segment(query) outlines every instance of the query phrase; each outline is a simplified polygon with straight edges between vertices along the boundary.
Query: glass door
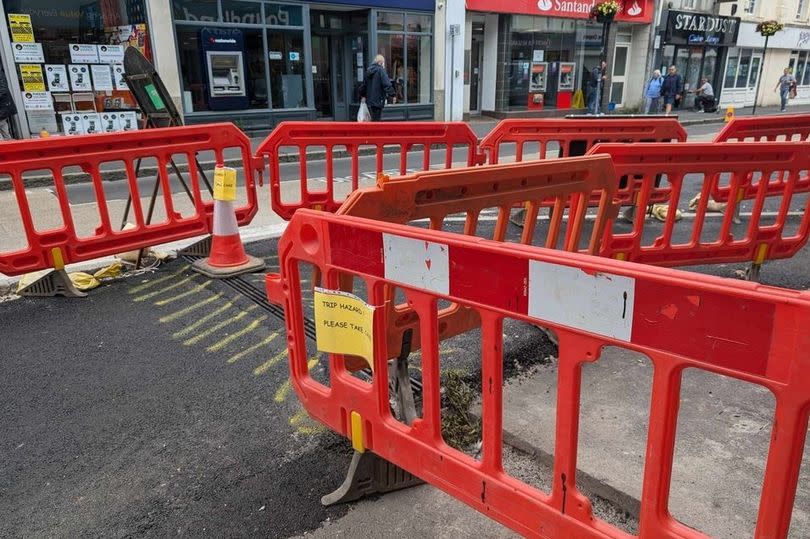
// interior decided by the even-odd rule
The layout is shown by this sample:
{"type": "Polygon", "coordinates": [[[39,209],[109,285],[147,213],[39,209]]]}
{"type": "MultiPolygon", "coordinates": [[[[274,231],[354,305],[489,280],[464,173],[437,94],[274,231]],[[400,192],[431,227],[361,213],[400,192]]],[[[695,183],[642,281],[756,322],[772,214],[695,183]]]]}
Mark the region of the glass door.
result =
{"type": "Polygon", "coordinates": [[[626,79],[629,55],[630,48],[626,45],[616,45],[615,50],[612,70],[610,96],[609,101],[616,104],[616,106],[622,106],[623,102],[623,95],[626,79]]]}
{"type": "Polygon", "coordinates": [[[330,38],[331,45],[330,47],[332,58],[331,81],[333,108],[333,116],[336,121],[344,121],[348,120],[348,112],[346,96],[346,68],[345,64],[347,59],[344,53],[346,49],[345,44],[345,36],[341,35],[335,35],[330,38]]]}
{"type": "Polygon", "coordinates": [[[757,82],[760,74],[760,70],[762,59],[762,54],[759,52],[753,52],[751,57],[749,74],[745,101],[747,106],[753,106],[754,103],[757,97],[757,82]]]}
{"type": "Polygon", "coordinates": [[[481,88],[480,84],[481,58],[483,50],[482,41],[473,38],[471,49],[471,63],[472,61],[470,76],[470,112],[475,114],[480,113],[480,102],[481,88]]]}
{"type": "Polygon", "coordinates": [[[332,61],[330,51],[330,37],[327,35],[318,35],[314,34],[311,36],[312,50],[312,58],[313,82],[316,114],[320,118],[333,118],[332,97],[332,75],[331,71],[332,61]]]}

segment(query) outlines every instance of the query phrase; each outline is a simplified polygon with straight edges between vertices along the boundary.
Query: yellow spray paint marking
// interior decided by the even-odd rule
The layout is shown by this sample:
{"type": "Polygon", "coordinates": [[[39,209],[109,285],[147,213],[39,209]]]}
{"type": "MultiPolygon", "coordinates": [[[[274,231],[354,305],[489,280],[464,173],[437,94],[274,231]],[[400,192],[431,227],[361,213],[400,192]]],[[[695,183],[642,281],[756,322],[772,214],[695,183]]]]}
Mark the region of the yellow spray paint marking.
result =
{"type": "Polygon", "coordinates": [[[206,282],[197,286],[186,292],[177,295],[173,297],[158,301],[154,303],[157,306],[163,306],[171,303],[181,299],[198,293],[203,290],[210,285],[211,281],[206,282]]]}
{"type": "Polygon", "coordinates": [[[173,333],[172,337],[176,339],[191,333],[197,328],[226,311],[233,306],[233,302],[227,302],[221,306],[183,329],[173,333]]]}
{"type": "Polygon", "coordinates": [[[165,323],[171,322],[188,314],[200,308],[221,298],[223,294],[219,293],[202,301],[160,318],[158,322],[165,323]]]}
{"type": "Polygon", "coordinates": [[[270,359],[257,367],[253,371],[254,376],[260,376],[268,370],[273,366],[280,362],[287,354],[288,350],[286,348],[280,352],[270,359]]]}
{"type": "Polygon", "coordinates": [[[227,360],[227,364],[232,364],[236,362],[240,359],[266,345],[272,341],[279,333],[273,333],[262,341],[243,350],[234,355],[227,360]]]}
{"type": "Polygon", "coordinates": [[[136,302],[141,302],[151,298],[165,293],[176,288],[177,288],[190,281],[195,277],[193,276],[189,276],[174,283],[158,290],[154,291],[136,297],[132,300],[136,302]]]}
{"type": "Polygon", "coordinates": [[[190,266],[186,265],[179,270],[171,274],[142,284],[131,288],[128,292],[131,294],[135,294],[141,291],[152,287],[156,285],[174,278],[188,270],[190,266]]]}
{"type": "MultiPolygon", "coordinates": [[[[285,401],[291,389],[291,382],[289,378],[277,389],[274,395],[274,401],[277,403],[281,403],[285,401]]],[[[314,357],[308,361],[307,367],[309,371],[316,366],[319,362],[319,357],[314,357]]]]}
{"type": "Polygon", "coordinates": [[[253,321],[245,327],[238,331],[222,339],[216,343],[209,346],[205,351],[212,352],[217,352],[235,340],[254,330],[259,327],[260,324],[268,319],[268,316],[263,316],[253,321]]]}
{"type": "Polygon", "coordinates": [[[257,305],[249,307],[235,316],[229,319],[227,319],[188,339],[182,343],[186,346],[193,345],[214,333],[243,318],[249,314],[257,305]]]}
{"type": "Polygon", "coordinates": [[[300,425],[295,429],[298,433],[306,435],[316,435],[326,431],[327,430],[325,426],[318,424],[314,424],[314,426],[306,426],[300,425]]]}
{"type": "Polygon", "coordinates": [[[309,417],[307,412],[302,409],[290,417],[289,421],[290,425],[295,426],[308,419],[309,417]]]}

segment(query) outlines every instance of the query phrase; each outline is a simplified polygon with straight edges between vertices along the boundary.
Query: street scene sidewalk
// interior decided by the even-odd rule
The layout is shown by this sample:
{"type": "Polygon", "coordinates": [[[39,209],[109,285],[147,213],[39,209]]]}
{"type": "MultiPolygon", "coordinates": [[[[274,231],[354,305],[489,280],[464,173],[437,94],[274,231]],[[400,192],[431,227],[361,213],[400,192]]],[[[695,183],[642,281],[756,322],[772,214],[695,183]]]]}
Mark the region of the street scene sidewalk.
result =
{"type": "MultiPolygon", "coordinates": [[[[319,498],[341,484],[352,445],[308,417],[296,397],[288,372],[284,323],[267,310],[263,273],[245,278],[250,290],[221,281],[210,281],[189,270],[190,259],[179,258],[153,270],[138,272],[100,287],[83,300],[21,298],[0,293],[0,332],[5,338],[4,376],[0,381],[0,449],[6,457],[0,464],[0,536],[185,536],[342,537],[516,537],[514,533],[429,485],[333,507],[321,507],[319,498]]],[[[753,536],[774,407],[772,395],[749,384],[685,372],[669,508],[677,520],[719,538],[753,536]]],[[[619,348],[610,348],[584,369],[576,484],[592,500],[594,515],[631,534],[637,534],[653,368],[648,357],[619,348]]],[[[548,336],[533,325],[506,321],[504,328],[504,471],[542,492],[550,492],[555,441],[557,349],[548,336]]],[[[240,231],[249,253],[266,261],[266,272],[278,272],[277,238],[287,224],[270,209],[267,185],[259,189],[260,210],[252,224],[240,231]]],[[[472,332],[440,343],[441,369],[480,378],[481,338],[472,332]]],[[[810,250],[806,248],[790,259],[770,262],[763,269],[761,283],[802,291],[810,288],[810,250]]],[[[810,444],[806,446],[790,537],[810,537],[810,444]]],[[[98,223],[92,186],[82,183],[69,186],[71,209],[83,234],[90,234],[98,223]]],[[[0,192],[0,251],[19,244],[21,230],[12,212],[12,192],[0,192]]],[[[28,197],[37,204],[37,226],[59,226],[60,217],[51,188],[32,187],[28,197]]],[[[282,197],[294,200],[300,188],[298,163],[288,162],[283,167],[282,197]]],[[[709,141],[723,126],[721,122],[689,124],[689,140],[709,141]]],[[[110,181],[111,221],[120,221],[128,191],[110,181]]],[[[683,269],[734,278],[746,264],[722,264],[683,269]]],[[[488,237],[499,218],[497,211],[483,211],[479,219],[483,237],[488,237]]],[[[316,155],[307,162],[316,185],[326,166],[316,155]]],[[[706,232],[718,232],[723,213],[707,219],[706,232]]],[[[488,119],[470,122],[480,136],[492,128],[488,119]]],[[[467,420],[474,424],[481,399],[472,397],[467,420]]],[[[398,154],[384,160],[386,171],[397,171],[398,154]]],[[[374,170],[374,155],[361,158],[361,170],[374,170]]],[[[176,211],[192,209],[178,189],[176,211]]],[[[522,230],[510,224],[507,241],[517,242],[522,230]]],[[[377,180],[373,173],[361,175],[360,185],[371,185],[377,180]]],[[[348,159],[342,159],[335,175],[348,175],[348,159]]],[[[337,182],[338,197],[350,191],[348,181],[337,182]]],[[[460,232],[463,218],[446,226],[448,232],[460,232]]],[[[160,250],[173,250],[192,240],[156,247],[160,250]]],[[[691,222],[695,215],[683,206],[683,223],[691,222]]],[[[111,261],[102,259],[82,267],[96,267],[111,261]]]]}

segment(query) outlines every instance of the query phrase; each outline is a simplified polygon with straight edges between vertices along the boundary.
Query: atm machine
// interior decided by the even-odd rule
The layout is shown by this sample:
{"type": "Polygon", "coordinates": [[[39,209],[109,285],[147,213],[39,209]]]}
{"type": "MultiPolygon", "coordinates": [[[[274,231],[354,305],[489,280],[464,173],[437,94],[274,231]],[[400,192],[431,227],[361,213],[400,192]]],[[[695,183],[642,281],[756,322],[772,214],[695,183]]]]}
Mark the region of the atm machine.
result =
{"type": "Polygon", "coordinates": [[[218,29],[202,28],[200,36],[206,82],[208,103],[211,110],[230,110],[247,109],[249,105],[249,99],[247,93],[244,40],[241,30],[232,29],[218,29]]]}

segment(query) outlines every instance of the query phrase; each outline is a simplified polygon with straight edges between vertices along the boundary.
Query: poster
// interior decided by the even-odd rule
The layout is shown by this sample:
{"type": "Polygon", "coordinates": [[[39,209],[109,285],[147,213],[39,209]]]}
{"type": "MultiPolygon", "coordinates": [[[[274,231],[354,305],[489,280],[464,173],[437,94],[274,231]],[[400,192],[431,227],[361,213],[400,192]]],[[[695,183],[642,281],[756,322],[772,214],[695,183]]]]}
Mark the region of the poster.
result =
{"type": "Polygon", "coordinates": [[[558,89],[560,91],[573,91],[575,84],[574,78],[576,63],[560,62],[558,89]]]}
{"type": "Polygon", "coordinates": [[[115,64],[122,63],[124,55],[124,45],[98,45],[98,60],[100,63],[115,64]]]}
{"type": "Polygon", "coordinates": [[[138,130],[138,121],[136,112],[132,111],[118,112],[119,126],[120,131],[127,131],[138,130]]]}
{"type": "Polygon", "coordinates": [[[45,72],[48,88],[52,92],[61,92],[70,90],[66,66],[65,65],[45,64],[45,72]]]}
{"type": "Polygon", "coordinates": [[[23,89],[27,92],[43,92],[46,90],[44,78],[43,79],[42,65],[38,64],[20,64],[19,66],[23,89]]]}
{"type": "Polygon", "coordinates": [[[15,63],[44,63],[44,56],[42,46],[40,43],[14,43],[12,47],[15,63]]]}
{"type": "Polygon", "coordinates": [[[544,61],[544,50],[533,50],[533,54],[532,61],[536,63],[539,63],[544,61]]]}
{"type": "Polygon", "coordinates": [[[33,30],[31,22],[31,16],[28,14],[15,14],[9,13],[8,18],[12,41],[20,43],[34,43],[34,39],[33,30]]]}
{"type": "Polygon", "coordinates": [[[128,90],[128,86],[125,77],[125,73],[124,66],[120,64],[112,65],[113,73],[113,77],[115,90],[128,90]]]}
{"type": "Polygon", "coordinates": [[[543,62],[532,64],[529,92],[531,93],[538,92],[545,92],[547,89],[547,78],[548,64],[543,62]]]}
{"type": "Polygon", "coordinates": [[[300,61],[300,53],[298,52],[289,52],[289,60],[292,61],[300,61]]]}
{"type": "Polygon", "coordinates": [[[71,64],[68,69],[70,78],[71,87],[73,91],[92,91],[92,84],[88,67],[87,65],[75,65],[71,64]]]}
{"type": "Polygon", "coordinates": [[[95,134],[103,132],[102,131],[99,113],[91,112],[85,112],[80,114],[85,134],[95,134]]]}
{"type": "Polygon", "coordinates": [[[58,126],[56,116],[53,111],[41,111],[27,111],[25,116],[27,117],[29,128],[32,135],[39,135],[43,130],[50,134],[58,132],[58,126]]]}
{"type": "Polygon", "coordinates": [[[24,109],[27,110],[53,111],[53,105],[50,93],[46,91],[38,92],[33,92],[23,91],[22,94],[24,109]]]}
{"type": "Polygon", "coordinates": [[[86,63],[90,64],[99,62],[97,45],[79,44],[70,44],[69,46],[71,59],[71,63],[76,64],[86,63]]]}
{"type": "Polygon", "coordinates": [[[147,31],[146,24],[135,24],[122,26],[108,27],[104,29],[106,40],[109,44],[116,45],[122,45],[124,49],[131,46],[136,48],[149,60],[151,55],[147,49],[147,31]]]}
{"type": "Polygon", "coordinates": [[[280,51],[269,51],[269,59],[272,60],[283,60],[283,53],[280,51]]]}
{"type": "Polygon", "coordinates": [[[68,113],[66,114],[61,114],[63,129],[63,133],[66,135],[77,135],[84,134],[84,128],[81,116],[80,114],[72,113],[68,113]]]}
{"type": "Polygon", "coordinates": [[[93,87],[95,91],[113,91],[113,82],[110,65],[106,64],[95,64],[90,66],[92,77],[93,87]]]}
{"type": "Polygon", "coordinates": [[[100,115],[100,126],[102,131],[106,133],[116,132],[120,130],[119,118],[119,114],[115,112],[101,112],[100,115]]]}

